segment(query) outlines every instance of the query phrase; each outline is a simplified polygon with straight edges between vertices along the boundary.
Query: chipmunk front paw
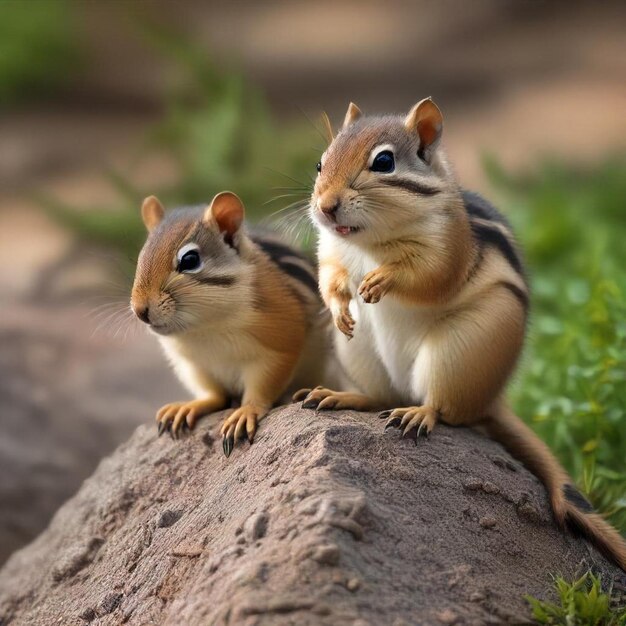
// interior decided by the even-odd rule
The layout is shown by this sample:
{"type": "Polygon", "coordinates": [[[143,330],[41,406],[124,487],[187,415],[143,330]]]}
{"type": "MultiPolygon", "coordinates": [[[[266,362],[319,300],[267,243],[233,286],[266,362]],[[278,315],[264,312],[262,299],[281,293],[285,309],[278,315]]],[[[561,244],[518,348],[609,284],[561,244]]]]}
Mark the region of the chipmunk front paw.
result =
{"type": "Polygon", "coordinates": [[[355,325],[355,321],[352,316],[349,309],[349,300],[338,302],[331,307],[331,310],[334,324],[348,339],[352,339],[355,325]]]}
{"type": "Polygon", "coordinates": [[[264,417],[267,412],[267,408],[251,404],[245,404],[233,412],[224,422],[220,430],[222,437],[224,454],[229,457],[237,441],[244,437],[244,430],[250,443],[252,445],[257,428],[258,421],[264,417]]]}
{"type": "Polygon", "coordinates": [[[365,275],[359,287],[358,292],[366,303],[378,303],[389,290],[392,283],[392,274],[388,269],[378,268],[365,275]]]}
{"type": "Polygon", "coordinates": [[[411,432],[415,431],[415,438],[416,442],[421,435],[428,436],[432,431],[439,418],[439,412],[431,407],[425,406],[413,406],[384,411],[379,414],[379,419],[387,419],[385,426],[385,430],[391,427],[403,429],[402,437],[408,436],[411,432]]]}
{"type": "Polygon", "coordinates": [[[186,428],[193,429],[197,419],[214,411],[224,407],[226,400],[221,394],[216,393],[209,396],[191,401],[175,402],[164,405],[156,414],[156,419],[158,427],[158,436],[160,436],[168,429],[173,439],[177,439],[180,433],[186,428]]]}

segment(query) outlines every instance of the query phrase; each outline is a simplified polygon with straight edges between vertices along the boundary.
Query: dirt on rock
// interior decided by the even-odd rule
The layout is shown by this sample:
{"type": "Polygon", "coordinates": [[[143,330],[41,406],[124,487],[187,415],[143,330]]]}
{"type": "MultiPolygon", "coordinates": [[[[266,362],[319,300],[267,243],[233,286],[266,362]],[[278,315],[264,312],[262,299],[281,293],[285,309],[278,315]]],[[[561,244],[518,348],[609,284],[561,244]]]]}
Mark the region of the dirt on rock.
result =
{"type": "Polygon", "coordinates": [[[3,626],[63,624],[68,625],[160,624],[331,625],[492,624],[529,622],[525,593],[545,599],[550,593],[552,573],[571,577],[591,567],[608,583],[622,580],[620,572],[584,542],[554,527],[544,489],[534,476],[507,455],[499,445],[470,430],[440,426],[428,440],[401,440],[397,432],[385,432],[375,415],[352,412],[318,413],[293,405],[275,410],[262,424],[255,444],[238,446],[228,460],[223,455],[216,428],[222,413],[201,421],[196,430],[179,441],[157,437],[154,427],[143,426],[87,479],[78,493],[57,512],[47,529],[30,545],[14,554],[0,572],[0,622],[3,626]]]}

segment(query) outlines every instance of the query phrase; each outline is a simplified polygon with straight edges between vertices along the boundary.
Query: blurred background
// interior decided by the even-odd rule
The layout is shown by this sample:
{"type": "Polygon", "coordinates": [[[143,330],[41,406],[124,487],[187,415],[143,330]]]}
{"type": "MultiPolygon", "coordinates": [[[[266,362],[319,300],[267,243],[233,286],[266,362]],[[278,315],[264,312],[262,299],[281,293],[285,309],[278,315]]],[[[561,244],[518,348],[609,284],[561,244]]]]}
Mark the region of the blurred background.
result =
{"type": "Polygon", "coordinates": [[[273,220],[279,228],[302,231],[304,245],[312,245],[304,226],[277,212],[307,194],[324,143],[319,117],[324,110],[338,126],[351,99],[366,112],[401,112],[431,94],[445,112],[445,142],[463,183],[496,201],[514,223],[527,254],[534,291],[534,314],[525,358],[511,392],[516,409],[550,444],[594,503],[626,532],[626,48],[624,3],[511,1],[313,2],[116,1],[6,0],[0,1],[0,557],[0,561],[37,534],[98,463],[163,403],[186,397],[160,356],[155,340],[127,318],[128,289],[144,234],[138,210],[143,196],[156,193],[168,205],[206,201],[225,187],[240,193],[253,220],[273,220]]]}

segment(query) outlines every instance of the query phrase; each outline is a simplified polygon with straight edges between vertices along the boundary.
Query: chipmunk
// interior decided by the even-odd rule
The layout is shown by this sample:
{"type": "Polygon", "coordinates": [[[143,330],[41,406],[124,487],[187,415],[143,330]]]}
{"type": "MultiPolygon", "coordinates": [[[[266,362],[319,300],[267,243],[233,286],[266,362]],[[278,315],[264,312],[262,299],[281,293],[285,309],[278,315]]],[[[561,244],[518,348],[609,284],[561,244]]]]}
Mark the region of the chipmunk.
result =
{"type": "Polygon", "coordinates": [[[320,159],[309,211],[318,231],[319,282],[321,294],[335,321],[335,349],[343,371],[360,393],[319,388],[302,390],[294,396],[305,408],[379,410],[388,427],[399,427],[406,435],[429,435],[437,422],[478,427],[501,443],[543,481],[547,489],[557,522],[582,533],[626,571],[626,544],[620,534],[597,513],[575,487],[546,444],[525,423],[508,409],[503,399],[503,390],[515,367],[524,343],[529,309],[529,288],[520,254],[508,221],[479,195],[461,190],[441,145],[443,118],[439,108],[430,98],[417,103],[406,116],[364,117],[358,107],[350,103],[342,128],[320,159]]]}
{"type": "Polygon", "coordinates": [[[199,417],[227,407],[231,398],[241,397],[241,405],[224,422],[221,428],[224,452],[229,457],[236,442],[246,434],[251,444],[259,422],[285,393],[318,380],[324,373],[329,322],[325,324],[313,263],[273,236],[248,234],[243,225],[244,207],[240,199],[232,192],[222,192],[214,197],[209,206],[179,208],[166,212],[155,196],[146,198],[140,211],[149,234],[139,257],[131,298],[131,309],[156,334],[166,355],[183,385],[196,396],[195,400],[170,403],[162,407],[156,414],[159,436],[168,428],[175,439],[184,427],[192,428],[199,417]]]}

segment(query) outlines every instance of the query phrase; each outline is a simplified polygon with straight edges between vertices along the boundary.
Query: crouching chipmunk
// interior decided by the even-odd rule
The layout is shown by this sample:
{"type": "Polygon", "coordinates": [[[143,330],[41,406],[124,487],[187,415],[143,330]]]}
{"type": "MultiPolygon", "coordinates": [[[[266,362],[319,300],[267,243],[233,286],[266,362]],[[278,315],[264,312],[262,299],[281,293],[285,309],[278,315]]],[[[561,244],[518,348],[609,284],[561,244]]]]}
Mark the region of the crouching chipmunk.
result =
{"type": "Polygon", "coordinates": [[[156,415],[160,435],[168,428],[175,439],[184,427],[192,428],[199,417],[230,406],[231,399],[241,398],[241,405],[224,422],[221,428],[225,455],[229,456],[235,443],[245,435],[252,444],[258,423],[281,397],[304,385],[311,386],[323,376],[328,344],[328,326],[318,294],[314,266],[298,252],[272,236],[248,234],[243,226],[244,206],[234,193],[224,192],[215,196],[209,206],[178,208],[167,212],[154,196],[143,201],[142,217],[149,234],[139,257],[131,298],[131,309],[155,333],[181,382],[197,399],[164,405],[156,415]]]}
{"type": "Polygon", "coordinates": [[[548,491],[556,521],[584,535],[626,571],[626,543],[619,533],[591,508],[544,442],[505,406],[502,392],[516,365],[525,338],[529,304],[529,292],[522,261],[509,224],[498,211],[478,195],[461,190],[441,146],[443,120],[440,110],[430,98],[416,104],[406,116],[366,117],[351,103],[342,128],[321,158],[310,205],[311,216],[319,231],[318,255],[320,292],[335,321],[335,350],[344,373],[359,393],[320,388],[303,390],[294,396],[305,408],[381,410],[388,427],[400,427],[405,435],[428,435],[439,420],[454,425],[477,426],[498,441],[542,480],[548,491]]]}

